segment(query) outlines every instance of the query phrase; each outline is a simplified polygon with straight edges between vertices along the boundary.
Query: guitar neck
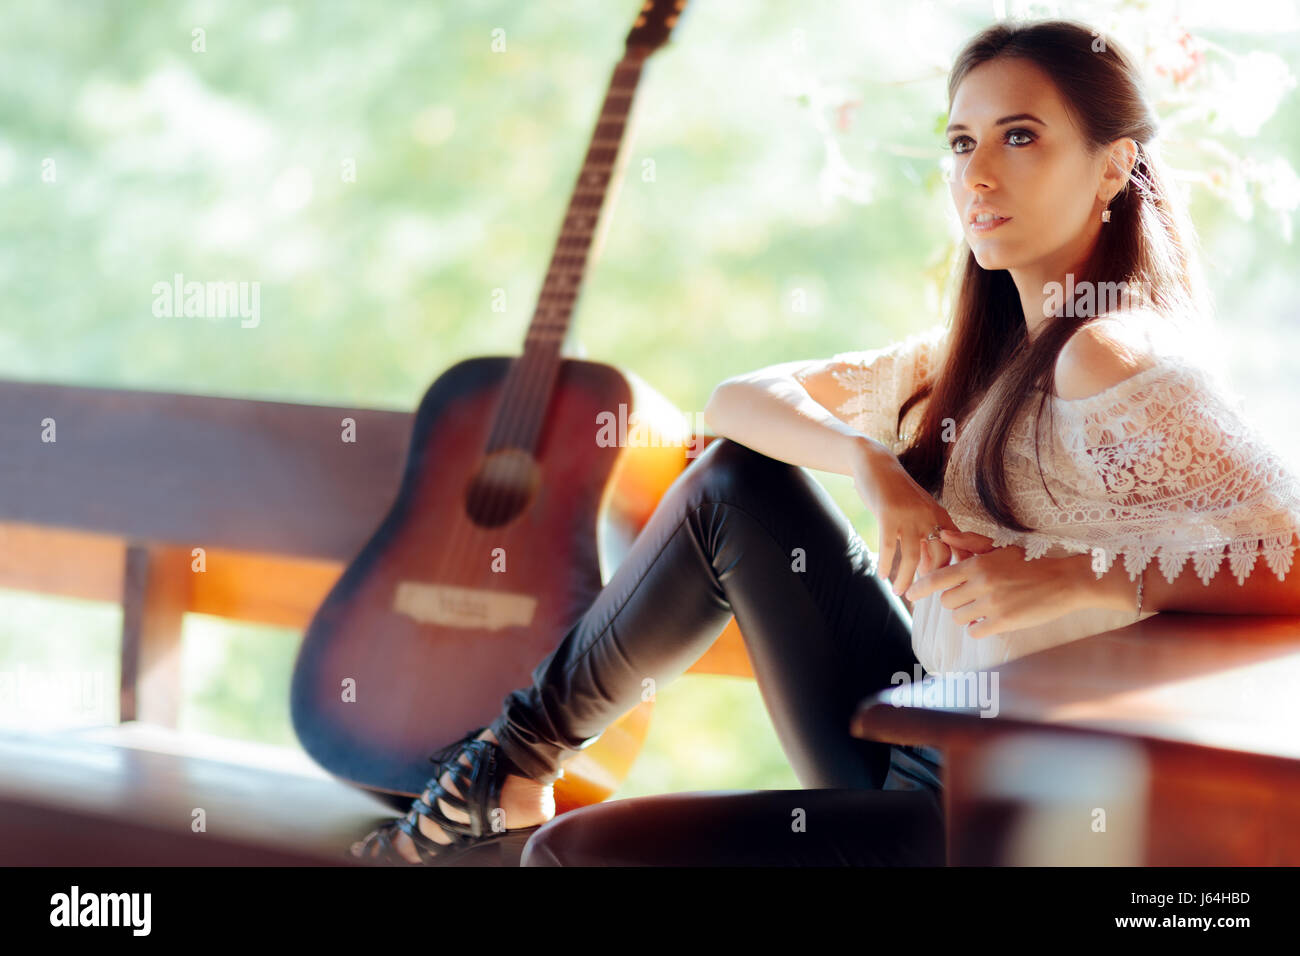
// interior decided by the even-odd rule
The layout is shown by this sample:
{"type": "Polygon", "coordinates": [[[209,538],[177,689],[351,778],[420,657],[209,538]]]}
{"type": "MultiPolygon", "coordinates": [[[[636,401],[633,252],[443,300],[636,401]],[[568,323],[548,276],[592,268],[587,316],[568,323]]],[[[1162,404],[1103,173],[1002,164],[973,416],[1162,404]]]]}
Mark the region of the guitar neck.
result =
{"type": "Polygon", "coordinates": [[[645,57],[628,54],[615,66],[585,158],[573,189],[525,341],[525,351],[557,352],[568,332],[587,266],[592,243],[616,169],[645,57]]]}
{"type": "Polygon", "coordinates": [[[561,229],[525,339],[523,355],[512,365],[487,445],[489,453],[508,447],[532,450],[537,440],[561,362],[560,348],[568,332],[589,259],[589,253],[611,184],[619,175],[619,157],[645,60],[667,41],[688,0],[643,0],[625,45],[625,54],[615,67],[588,148],[561,225],[561,229]]]}

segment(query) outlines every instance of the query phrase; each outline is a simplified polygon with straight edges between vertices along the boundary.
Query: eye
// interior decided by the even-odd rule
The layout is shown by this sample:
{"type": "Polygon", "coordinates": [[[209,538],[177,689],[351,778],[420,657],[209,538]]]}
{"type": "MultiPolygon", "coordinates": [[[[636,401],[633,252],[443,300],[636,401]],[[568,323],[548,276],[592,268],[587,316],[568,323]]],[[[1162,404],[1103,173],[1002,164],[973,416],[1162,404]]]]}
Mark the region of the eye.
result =
{"type": "MultiPolygon", "coordinates": [[[[1035,134],[1028,130],[1021,128],[1007,130],[1003,140],[1014,146],[1023,146],[1028,145],[1036,139],[1035,134]],[[1024,141],[1013,140],[1014,137],[1024,137],[1024,141]]],[[[970,136],[960,135],[950,141],[949,146],[952,152],[959,155],[970,151],[970,148],[959,148],[960,143],[970,140],[970,136]]]]}

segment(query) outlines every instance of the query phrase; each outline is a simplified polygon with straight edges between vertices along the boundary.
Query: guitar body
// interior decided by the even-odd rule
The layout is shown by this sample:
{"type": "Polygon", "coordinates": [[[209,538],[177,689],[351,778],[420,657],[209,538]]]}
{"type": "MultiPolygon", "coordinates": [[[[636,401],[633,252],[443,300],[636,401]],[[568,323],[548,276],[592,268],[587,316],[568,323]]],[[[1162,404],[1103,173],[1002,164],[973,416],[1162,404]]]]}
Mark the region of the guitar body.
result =
{"type": "MultiPolygon", "coordinates": [[[[481,357],[456,363],[431,385],[418,407],[401,486],[383,522],[330,590],[304,635],[292,678],[292,724],[305,750],[330,773],[405,808],[433,773],[428,754],[496,718],[509,691],[529,685],[534,667],[553,650],[591,603],[686,462],[688,432],[680,412],[636,376],[602,363],[562,358],[532,453],[512,447],[486,454],[514,357],[481,357]],[[600,415],[619,417],[621,407],[633,418],[638,441],[598,442],[600,415]]],[[[557,812],[604,799],[621,784],[644,738],[651,704],[643,703],[570,762],[556,788],[557,812]]]]}

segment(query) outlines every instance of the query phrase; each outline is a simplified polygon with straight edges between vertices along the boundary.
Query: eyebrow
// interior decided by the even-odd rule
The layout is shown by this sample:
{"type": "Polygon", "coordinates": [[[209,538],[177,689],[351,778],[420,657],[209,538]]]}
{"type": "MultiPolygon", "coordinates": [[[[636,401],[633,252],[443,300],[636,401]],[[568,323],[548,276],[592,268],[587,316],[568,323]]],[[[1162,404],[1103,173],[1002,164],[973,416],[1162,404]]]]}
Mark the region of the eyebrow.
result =
{"type": "MultiPolygon", "coordinates": [[[[1044,126],[1048,126],[1042,120],[1032,114],[1024,113],[1020,113],[1002,117],[993,125],[998,126],[1013,122],[1026,120],[1038,123],[1044,126]]],[[[962,124],[950,124],[944,133],[949,133],[956,130],[968,130],[968,127],[962,124]]]]}

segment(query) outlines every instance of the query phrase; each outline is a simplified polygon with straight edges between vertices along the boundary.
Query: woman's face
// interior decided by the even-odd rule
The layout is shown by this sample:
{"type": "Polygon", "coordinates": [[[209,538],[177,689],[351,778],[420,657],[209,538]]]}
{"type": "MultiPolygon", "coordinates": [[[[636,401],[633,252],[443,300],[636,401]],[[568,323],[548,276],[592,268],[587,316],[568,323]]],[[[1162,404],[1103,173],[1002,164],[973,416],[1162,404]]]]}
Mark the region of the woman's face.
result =
{"type": "Polygon", "coordinates": [[[961,82],[953,99],[947,136],[953,163],[949,189],[967,240],[979,265],[986,270],[1020,269],[1055,277],[1083,260],[1101,226],[1099,192],[1106,163],[1106,151],[1091,156],[1050,78],[1031,62],[1017,57],[990,60],[971,70],[961,82]],[[986,228],[971,221],[983,206],[1005,220],[986,228]]]}

